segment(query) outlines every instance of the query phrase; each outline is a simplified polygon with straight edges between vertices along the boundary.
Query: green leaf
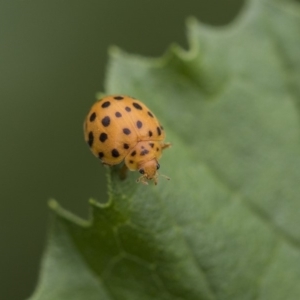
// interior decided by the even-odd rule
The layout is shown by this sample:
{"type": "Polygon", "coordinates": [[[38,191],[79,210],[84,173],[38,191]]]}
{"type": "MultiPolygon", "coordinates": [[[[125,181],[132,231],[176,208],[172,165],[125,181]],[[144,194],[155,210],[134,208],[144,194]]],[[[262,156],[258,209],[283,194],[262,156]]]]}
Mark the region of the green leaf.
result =
{"type": "Polygon", "coordinates": [[[288,1],[263,1],[253,0],[248,2],[241,16],[228,27],[217,29],[197,23],[193,18],[188,21],[188,34],[191,50],[186,51],[174,45],[160,60],[129,55],[112,48],[106,85],[107,94],[128,94],[142,100],[154,111],[165,127],[168,141],[174,146],[166,150],[161,161],[162,173],[171,177],[170,182],[161,177],[158,186],[136,184],[137,172],[131,172],[125,181],[119,179],[118,168],[108,169],[109,199],[105,205],[90,200],[92,219],[86,222],[64,210],[55,202],[51,202],[53,224],[42,266],[40,279],[32,300],[64,299],[139,300],[262,299],[300,299],[300,123],[300,9],[298,4],[288,1]]]}

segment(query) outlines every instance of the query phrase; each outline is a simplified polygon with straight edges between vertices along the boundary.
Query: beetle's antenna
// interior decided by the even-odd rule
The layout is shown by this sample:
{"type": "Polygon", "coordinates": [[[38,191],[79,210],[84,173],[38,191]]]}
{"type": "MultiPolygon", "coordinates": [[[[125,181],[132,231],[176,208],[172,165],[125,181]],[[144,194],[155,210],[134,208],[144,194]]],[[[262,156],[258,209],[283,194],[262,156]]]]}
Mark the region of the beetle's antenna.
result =
{"type": "Polygon", "coordinates": [[[162,177],[163,177],[167,180],[170,180],[171,178],[163,174],[157,174],[162,177]]]}

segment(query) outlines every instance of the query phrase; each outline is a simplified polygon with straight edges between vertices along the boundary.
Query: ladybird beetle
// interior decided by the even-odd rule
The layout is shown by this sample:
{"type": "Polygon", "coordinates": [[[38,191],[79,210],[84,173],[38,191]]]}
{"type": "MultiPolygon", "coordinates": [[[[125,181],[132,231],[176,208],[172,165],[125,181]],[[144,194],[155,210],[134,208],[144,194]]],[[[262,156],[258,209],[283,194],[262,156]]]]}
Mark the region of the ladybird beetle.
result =
{"type": "Polygon", "coordinates": [[[157,171],[160,166],[158,162],[162,154],[162,150],[170,147],[170,143],[164,143],[165,135],[165,131],[153,113],[141,102],[129,96],[117,95],[111,95],[99,100],[93,105],[84,122],[84,137],[93,154],[101,160],[103,164],[110,166],[116,165],[124,161],[124,168],[133,171],[138,170],[141,175],[137,181],[147,184],[147,180],[153,180],[156,186],[158,174],[157,171]]]}

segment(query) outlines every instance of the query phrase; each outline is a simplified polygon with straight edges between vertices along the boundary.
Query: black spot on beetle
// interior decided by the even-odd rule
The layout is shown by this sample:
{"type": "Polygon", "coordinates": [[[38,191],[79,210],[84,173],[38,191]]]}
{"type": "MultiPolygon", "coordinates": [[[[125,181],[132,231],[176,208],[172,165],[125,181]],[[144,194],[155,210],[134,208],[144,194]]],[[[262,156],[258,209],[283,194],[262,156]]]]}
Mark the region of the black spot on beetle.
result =
{"type": "Polygon", "coordinates": [[[88,135],[88,143],[90,147],[92,147],[94,139],[93,133],[91,130],[88,135]]]}
{"type": "Polygon", "coordinates": [[[127,106],[126,105],[125,110],[128,112],[132,111],[131,110],[131,108],[127,106]]]}
{"type": "Polygon", "coordinates": [[[136,151],[133,151],[131,154],[131,156],[135,156],[136,155],[136,151]]]}
{"type": "Polygon", "coordinates": [[[133,160],[129,160],[129,163],[132,164],[133,164],[133,160]]]}
{"type": "Polygon", "coordinates": [[[130,129],[127,128],[123,128],[123,133],[127,135],[129,135],[131,133],[130,129]]]}
{"type": "Polygon", "coordinates": [[[139,129],[143,126],[142,122],[138,120],[136,123],[137,128],[139,128],[139,129]]]}
{"type": "Polygon", "coordinates": [[[140,155],[143,156],[149,153],[150,152],[146,149],[145,149],[141,151],[140,155]]]}
{"type": "Polygon", "coordinates": [[[110,106],[111,103],[108,101],[104,102],[101,106],[102,108],[106,108],[110,106]]]}
{"type": "Polygon", "coordinates": [[[103,152],[99,152],[98,155],[98,156],[101,160],[104,156],[104,153],[103,152]]]}
{"type": "Polygon", "coordinates": [[[156,149],[157,153],[159,150],[158,146],[156,149]]]}
{"type": "Polygon", "coordinates": [[[150,142],[149,144],[152,149],[154,147],[154,143],[152,143],[150,142]]]}
{"type": "Polygon", "coordinates": [[[90,116],[89,120],[91,121],[89,122],[93,122],[94,121],[96,117],[96,113],[94,111],[90,116]]]}
{"type": "Polygon", "coordinates": [[[115,96],[114,99],[117,100],[123,100],[125,98],[121,96],[115,96]]]}
{"type": "Polygon", "coordinates": [[[154,118],[154,115],[149,111],[148,110],[148,115],[153,118],[154,118]]]}
{"type": "Polygon", "coordinates": [[[105,116],[102,120],[103,121],[101,121],[103,126],[106,127],[108,127],[110,124],[110,117],[109,116],[105,116]]]}
{"type": "Polygon", "coordinates": [[[161,131],[160,127],[157,127],[157,131],[158,135],[161,135],[161,131]]]}
{"type": "Polygon", "coordinates": [[[142,106],[139,104],[135,102],[133,102],[133,105],[136,109],[141,110],[142,110],[142,106]]]}
{"type": "Polygon", "coordinates": [[[148,133],[149,137],[152,137],[153,134],[151,130],[150,129],[148,133]]]}
{"type": "Polygon", "coordinates": [[[117,158],[117,157],[121,156],[120,155],[117,149],[113,149],[111,152],[113,157],[117,158]]]}
{"type": "Polygon", "coordinates": [[[105,142],[108,137],[109,136],[105,133],[101,133],[99,137],[99,139],[101,142],[105,142]]]}
{"type": "Polygon", "coordinates": [[[122,115],[120,112],[116,112],[115,115],[115,116],[119,118],[123,116],[122,115]]]}
{"type": "Polygon", "coordinates": [[[129,144],[125,143],[124,142],[123,148],[125,149],[129,149],[129,144]]]}

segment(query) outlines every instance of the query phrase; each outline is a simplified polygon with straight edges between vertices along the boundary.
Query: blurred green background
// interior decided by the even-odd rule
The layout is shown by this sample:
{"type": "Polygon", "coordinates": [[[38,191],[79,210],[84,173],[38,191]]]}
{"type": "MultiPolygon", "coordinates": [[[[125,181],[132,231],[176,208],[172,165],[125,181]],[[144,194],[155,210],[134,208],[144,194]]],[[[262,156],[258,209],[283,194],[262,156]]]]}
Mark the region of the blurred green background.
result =
{"type": "Polygon", "coordinates": [[[85,115],[94,101],[96,92],[104,90],[104,77],[108,59],[107,50],[110,45],[116,45],[129,52],[149,56],[161,56],[169,45],[175,42],[187,49],[185,21],[188,16],[194,16],[203,22],[219,26],[231,22],[243,5],[243,0],[157,0],[139,1],[105,0],[99,1],[59,0],[1,0],[0,5],[0,132],[1,141],[0,172],[1,183],[0,192],[0,232],[1,236],[0,255],[0,299],[26,299],[31,293],[36,283],[41,256],[45,244],[48,221],[47,199],[55,198],[65,207],[83,217],[88,215],[88,198],[106,199],[104,170],[100,164],[91,154],[83,140],[82,125],[85,115]]]}

